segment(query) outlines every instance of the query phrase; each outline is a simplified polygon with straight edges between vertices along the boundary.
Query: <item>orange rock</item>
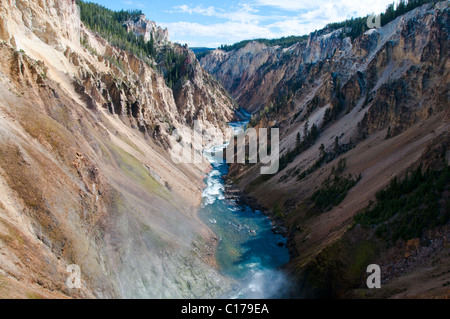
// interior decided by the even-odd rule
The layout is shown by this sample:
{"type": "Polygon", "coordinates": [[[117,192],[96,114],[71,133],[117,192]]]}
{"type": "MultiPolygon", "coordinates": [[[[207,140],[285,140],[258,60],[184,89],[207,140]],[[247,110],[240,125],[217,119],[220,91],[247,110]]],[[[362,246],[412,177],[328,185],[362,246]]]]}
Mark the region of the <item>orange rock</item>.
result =
{"type": "Polygon", "coordinates": [[[408,240],[406,244],[407,248],[415,248],[417,250],[420,244],[420,240],[419,238],[416,238],[408,240]]]}

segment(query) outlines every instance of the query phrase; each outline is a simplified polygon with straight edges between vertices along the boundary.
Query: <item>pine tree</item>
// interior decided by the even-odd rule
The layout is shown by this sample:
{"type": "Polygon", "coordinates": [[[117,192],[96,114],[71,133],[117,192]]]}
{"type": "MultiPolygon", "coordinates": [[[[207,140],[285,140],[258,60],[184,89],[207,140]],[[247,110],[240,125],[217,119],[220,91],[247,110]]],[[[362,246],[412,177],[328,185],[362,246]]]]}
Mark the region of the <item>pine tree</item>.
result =
{"type": "Polygon", "coordinates": [[[325,151],[325,147],[323,143],[322,143],[319,148],[320,153],[320,157],[323,157],[325,154],[324,155],[325,151]]]}
{"type": "Polygon", "coordinates": [[[296,138],[296,146],[297,148],[300,147],[301,143],[301,137],[300,132],[298,132],[296,138]]]}
{"type": "Polygon", "coordinates": [[[334,153],[337,154],[339,153],[339,137],[337,136],[335,137],[334,148],[334,153]]]}
{"type": "Polygon", "coordinates": [[[317,139],[319,134],[318,129],[316,124],[314,123],[311,128],[310,136],[311,142],[313,142],[317,139]]]}
{"type": "Polygon", "coordinates": [[[308,119],[305,124],[303,128],[303,135],[304,141],[309,141],[309,119],[308,119]]]}

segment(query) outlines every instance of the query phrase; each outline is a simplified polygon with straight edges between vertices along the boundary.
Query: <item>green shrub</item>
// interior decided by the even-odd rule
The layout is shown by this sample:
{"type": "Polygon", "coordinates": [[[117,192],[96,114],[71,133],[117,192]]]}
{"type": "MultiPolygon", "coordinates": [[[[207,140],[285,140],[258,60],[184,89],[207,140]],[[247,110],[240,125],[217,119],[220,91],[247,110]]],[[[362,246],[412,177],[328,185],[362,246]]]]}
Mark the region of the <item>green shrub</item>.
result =
{"type": "Polygon", "coordinates": [[[399,181],[397,177],[393,178],[387,187],[376,194],[376,202],[371,205],[355,216],[355,222],[360,224],[364,227],[374,227],[377,236],[386,240],[394,242],[398,239],[402,239],[406,240],[421,236],[424,229],[432,228],[447,223],[450,219],[449,200],[443,196],[444,192],[449,189],[450,183],[450,168],[447,166],[442,170],[431,171],[427,170],[424,174],[421,167],[406,175],[402,181],[399,181]]]}

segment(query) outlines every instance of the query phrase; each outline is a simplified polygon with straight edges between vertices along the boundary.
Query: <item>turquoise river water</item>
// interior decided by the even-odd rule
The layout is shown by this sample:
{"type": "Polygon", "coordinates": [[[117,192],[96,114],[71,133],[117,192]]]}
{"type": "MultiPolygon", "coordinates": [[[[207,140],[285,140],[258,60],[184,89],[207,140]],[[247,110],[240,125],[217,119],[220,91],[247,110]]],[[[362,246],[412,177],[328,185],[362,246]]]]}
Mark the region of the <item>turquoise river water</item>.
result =
{"type": "MultiPolygon", "coordinates": [[[[228,164],[211,156],[213,149],[204,152],[213,167],[205,180],[206,186],[203,192],[203,198],[202,207],[199,214],[203,221],[209,225],[219,239],[216,255],[216,259],[222,274],[235,279],[240,285],[228,296],[223,297],[256,299],[271,298],[280,298],[285,295],[288,282],[286,276],[278,268],[289,261],[289,252],[285,246],[286,240],[282,235],[276,234],[271,230],[273,226],[269,218],[260,212],[247,206],[243,206],[234,200],[225,198],[224,191],[225,185],[223,177],[228,171],[228,164]]],[[[229,123],[236,134],[247,125],[248,121],[229,123]]],[[[215,149],[222,148],[227,145],[217,145],[215,149]]]]}

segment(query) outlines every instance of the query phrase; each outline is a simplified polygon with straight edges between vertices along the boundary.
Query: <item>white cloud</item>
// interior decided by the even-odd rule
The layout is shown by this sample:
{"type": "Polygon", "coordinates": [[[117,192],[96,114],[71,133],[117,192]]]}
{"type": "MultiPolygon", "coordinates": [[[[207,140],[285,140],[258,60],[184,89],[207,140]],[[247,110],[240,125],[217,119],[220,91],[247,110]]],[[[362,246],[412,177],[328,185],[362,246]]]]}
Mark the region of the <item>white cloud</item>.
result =
{"type": "Polygon", "coordinates": [[[229,22],[206,25],[198,23],[185,22],[165,23],[161,23],[162,26],[168,28],[174,41],[190,36],[194,35],[198,37],[207,37],[228,40],[225,42],[234,41],[237,39],[250,39],[260,37],[263,35],[266,37],[274,37],[278,34],[272,32],[266,27],[255,24],[245,24],[245,23],[229,21],[229,22]]]}
{"type": "Polygon", "coordinates": [[[186,13],[191,15],[195,14],[223,19],[231,21],[248,22],[252,21],[254,22],[258,22],[274,18],[271,16],[261,15],[257,14],[258,10],[254,8],[254,7],[247,3],[240,3],[227,10],[221,8],[217,8],[213,6],[205,7],[201,5],[195,6],[183,5],[177,6],[173,8],[172,12],[177,13],[186,13]]]}
{"type": "MultiPolygon", "coordinates": [[[[323,27],[330,22],[339,22],[352,17],[361,17],[371,13],[379,13],[385,10],[386,6],[394,0],[378,0],[372,1],[350,0],[337,0],[322,1],[318,0],[319,6],[310,9],[306,11],[302,11],[295,15],[268,25],[270,29],[277,28],[285,35],[297,35],[306,34],[323,27]]],[[[295,6],[294,2],[288,1],[286,2],[279,2],[286,6],[295,6]]],[[[267,3],[271,2],[271,0],[258,0],[267,3]]],[[[274,1],[274,6],[276,5],[274,1]]]]}
{"type": "Polygon", "coordinates": [[[256,0],[254,5],[261,6],[267,6],[274,7],[288,11],[308,10],[318,6],[318,1],[313,2],[311,1],[288,0],[279,1],[275,0],[256,0]]]}
{"type": "Polygon", "coordinates": [[[217,10],[212,6],[205,8],[201,6],[193,7],[188,6],[190,5],[182,5],[174,7],[175,12],[185,13],[192,14],[197,14],[209,16],[216,16],[219,14],[215,11],[217,10]]]}
{"type": "Polygon", "coordinates": [[[274,0],[255,0],[255,6],[262,6],[271,7],[291,12],[318,11],[326,10],[331,7],[332,7],[339,12],[348,14],[353,13],[359,15],[363,15],[374,12],[378,13],[384,10],[389,4],[395,1],[393,0],[318,0],[314,1],[296,0],[284,0],[280,1],[274,0]]]}
{"type": "Polygon", "coordinates": [[[141,2],[136,2],[129,0],[125,0],[127,1],[122,1],[122,4],[129,6],[132,6],[141,8],[145,8],[145,5],[141,2]]]}
{"type": "Polygon", "coordinates": [[[245,39],[264,38],[274,38],[292,35],[303,35],[324,27],[327,23],[342,21],[351,17],[364,16],[371,13],[381,13],[393,0],[318,0],[314,1],[296,0],[241,0],[246,2],[242,2],[225,9],[212,6],[196,5],[190,5],[186,4],[174,7],[171,12],[179,14],[186,14],[217,18],[212,24],[210,18],[208,23],[179,21],[170,23],[159,23],[169,29],[172,40],[183,43],[187,42],[192,46],[198,45],[202,46],[206,45],[231,44],[245,39]]]}

